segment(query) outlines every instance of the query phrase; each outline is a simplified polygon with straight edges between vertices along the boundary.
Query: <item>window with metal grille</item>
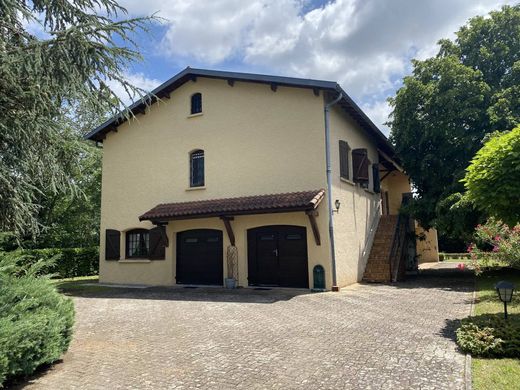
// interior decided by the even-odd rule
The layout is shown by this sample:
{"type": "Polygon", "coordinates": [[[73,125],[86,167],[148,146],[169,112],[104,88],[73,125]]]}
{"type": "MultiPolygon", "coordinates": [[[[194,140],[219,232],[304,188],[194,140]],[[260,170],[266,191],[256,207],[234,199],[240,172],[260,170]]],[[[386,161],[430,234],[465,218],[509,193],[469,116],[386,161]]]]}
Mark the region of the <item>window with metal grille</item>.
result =
{"type": "Polygon", "coordinates": [[[191,96],[191,114],[195,114],[203,112],[202,111],[202,94],[200,93],[196,93],[191,96]]]}
{"type": "Polygon", "coordinates": [[[149,255],[149,231],[145,229],[134,229],[126,233],[126,258],[147,258],[149,255]]]}
{"type": "Polygon", "coordinates": [[[196,150],[191,153],[190,158],[190,187],[199,187],[204,186],[204,150],[196,150]]]}

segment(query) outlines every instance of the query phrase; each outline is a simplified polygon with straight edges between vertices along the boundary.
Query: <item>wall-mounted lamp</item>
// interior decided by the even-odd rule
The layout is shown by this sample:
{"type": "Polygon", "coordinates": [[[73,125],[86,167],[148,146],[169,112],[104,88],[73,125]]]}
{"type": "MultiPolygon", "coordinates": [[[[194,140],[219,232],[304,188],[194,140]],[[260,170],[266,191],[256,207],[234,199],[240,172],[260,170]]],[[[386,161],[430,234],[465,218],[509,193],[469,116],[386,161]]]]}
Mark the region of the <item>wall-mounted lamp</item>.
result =
{"type": "Polygon", "coordinates": [[[338,198],[337,200],[336,198],[335,203],[335,207],[337,209],[332,211],[338,213],[339,213],[339,211],[341,204],[338,198]]]}

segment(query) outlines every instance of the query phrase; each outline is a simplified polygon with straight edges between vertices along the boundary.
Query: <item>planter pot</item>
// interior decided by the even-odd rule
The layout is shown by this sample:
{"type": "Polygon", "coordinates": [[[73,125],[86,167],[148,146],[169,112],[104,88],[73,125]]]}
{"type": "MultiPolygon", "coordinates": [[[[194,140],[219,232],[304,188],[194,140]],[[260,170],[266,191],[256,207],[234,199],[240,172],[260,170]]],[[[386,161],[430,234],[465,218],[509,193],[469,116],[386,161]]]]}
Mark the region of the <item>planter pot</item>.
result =
{"type": "Polygon", "coordinates": [[[237,282],[234,278],[226,278],[225,280],[225,284],[226,288],[231,289],[232,289],[236,288],[237,282]]]}

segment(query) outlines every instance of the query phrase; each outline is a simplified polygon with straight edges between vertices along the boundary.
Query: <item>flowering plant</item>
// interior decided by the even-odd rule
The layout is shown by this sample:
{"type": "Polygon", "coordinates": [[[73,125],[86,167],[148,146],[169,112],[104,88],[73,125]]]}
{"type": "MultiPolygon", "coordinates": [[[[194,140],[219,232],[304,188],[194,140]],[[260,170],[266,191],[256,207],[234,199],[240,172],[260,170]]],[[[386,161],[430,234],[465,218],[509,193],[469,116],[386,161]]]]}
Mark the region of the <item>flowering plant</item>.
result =
{"type": "Polygon", "coordinates": [[[498,264],[503,264],[520,269],[520,223],[511,228],[506,224],[499,220],[491,218],[483,225],[477,225],[475,232],[475,236],[476,242],[469,245],[468,251],[471,255],[472,263],[477,274],[481,272],[480,268],[498,264]]]}

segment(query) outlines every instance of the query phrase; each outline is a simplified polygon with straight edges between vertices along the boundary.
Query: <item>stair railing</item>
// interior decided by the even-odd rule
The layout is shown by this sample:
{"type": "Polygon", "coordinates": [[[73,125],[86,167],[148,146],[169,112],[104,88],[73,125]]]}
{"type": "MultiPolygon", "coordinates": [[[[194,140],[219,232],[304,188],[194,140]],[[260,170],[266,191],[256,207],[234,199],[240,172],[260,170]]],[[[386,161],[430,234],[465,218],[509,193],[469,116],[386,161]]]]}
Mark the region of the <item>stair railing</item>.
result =
{"type": "MultiPolygon", "coordinates": [[[[410,217],[400,212],[399,212],[397,221],[394,232],[392,245],[389,257],[390,271],[390,279],[392,282],[396,282],[399,276],[399,271],[402,263],[406,257],[407,253],[406,250],[410,234],[410,217]]],[[[406,205],[407,205],[411,197],[411,194],[403,194],[401,205],[401,208],[406,205]]]]}

